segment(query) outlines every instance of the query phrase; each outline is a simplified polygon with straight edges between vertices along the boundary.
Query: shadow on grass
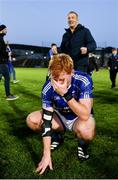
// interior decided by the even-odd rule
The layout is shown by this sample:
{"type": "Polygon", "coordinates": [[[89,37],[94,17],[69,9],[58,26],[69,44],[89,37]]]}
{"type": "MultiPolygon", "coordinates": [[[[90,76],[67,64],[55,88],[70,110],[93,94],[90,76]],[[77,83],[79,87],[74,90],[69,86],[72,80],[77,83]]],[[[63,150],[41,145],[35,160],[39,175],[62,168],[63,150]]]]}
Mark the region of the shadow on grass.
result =
{"type": "Polygon", "coordinates": [[[111,126],[107,128],[108,127],[105,127],[97,126],[97,134],[101,135],[105,136],[104,135],[108,137],[108,138],[111,137],[115,140],[117,140],[118,138],[117,132],[118,132],[117,128],[115,126],[113,129],[112,124],[111,126]]]}
{"type": "MultiPolygon", "coordinates": [[[[22,144],[22,142],[25,143],[26,148],[27,146],[26,144],[27,138],[37,137],[38,135],[39,134],[33,131],[29,128],[27,127],[26,123],[26,119],[27,115],[24,114],[29,114],[25,112],[27,111],[22,111],[22,113],[20,109],[20,114],[21,116],[16,115],[18,114],[13,114],[6,112],[5,115],[6,116],[10,118],[7,118],[7,122],[9,123],[9,132],[8,132],[9,134],[14,136],[18,138],[21,142],[22,144]]],[[[16,110],[16,106],[14,106],[15,108],[16,110]]],[[[17,108],[17,110],[16,113],[18,110],[17,108]]]]}
{"type": "MultiPolygon", "coordinates": [[[[40,154],[37,154],[34,147],[35,146],[35,142],[34,144],[33,140],[35,137],[37,144],[38,147],[41,144],[40,141],[41,138],[38,133],[36,133],[28,128],[26,124],[26,118],[29,113],[28,111],[23,110],[23,108],[17,104],[16,105],[16,101],[11,101],[13,102],[9,102],[10,105],[14,111],[15,112],[7,112],[7,109],[6,112],[2,113],[3,115],[3,116],[7,117],[6,122],[7,120],[7,124],[9,124],[9,129],[7,129],[7,133],[11,136],[15,136],[18,140],[25,151],[26,153],[27,151],[29,155],[30,153],[30,156],[35,165],[39,162],[40,154]]],[[[2,168],[2,172],[6,171],[4,169],[4,168],[2,168]]],[[[39,153],[40,151],[40,146],[39,148],[39,153]]],[[[42,148],[42,145],[41,146],[42,148]]]]}
{"type": "Polygon", "coordinates": [[[95,141],[92,146],[92,150],[91,157],[89,161],[89,166],[91,166],[94,171],[95,171],[97,175],[97,179],[117,179],[118,177],[118,173],[117,175],[118,169],[118,153],[118,149],[115,142],[114,144],[114,140],[107,137],[98,135],[95,140],[95,141]]]}
{"type": "MultiPolygon", "coordinates": [[[[5,175],[6,168],[9,164],[9,160],[4,151],[4,149],[6,145],[4,141],[5,140],[1,138],[0,141],[0,179],[3,179],[4,177],[4,173],[5,175]]],[[[0,133],[0,137],[3,137],[1,135],[0,133]]]]}
{"type": "Polygon", "coordinates": [[[94,92],[95,98],[98,102],[106,104],[110,104],[108,103],[113,104],[118,104],[118,91],[114,90],[111,89],[111,90],[104,89],[106,90],[96,91],[94,92]]]}
{"type": "MultiPolygon", "coordinates": [[[[23,94],[24,97],[27,97],[33,99],[34,101],[38,99],[41,100],[40,98],[41,97],[33,93],[35,92],[32,92],[32,88],[28,87],[26,88],[20,84],[19,84],[17,88],[18,88],[18,92],[22,94],[23,94]]],[[[30,85],[31,85],[31,84],[30,83],[30,85]]]]}

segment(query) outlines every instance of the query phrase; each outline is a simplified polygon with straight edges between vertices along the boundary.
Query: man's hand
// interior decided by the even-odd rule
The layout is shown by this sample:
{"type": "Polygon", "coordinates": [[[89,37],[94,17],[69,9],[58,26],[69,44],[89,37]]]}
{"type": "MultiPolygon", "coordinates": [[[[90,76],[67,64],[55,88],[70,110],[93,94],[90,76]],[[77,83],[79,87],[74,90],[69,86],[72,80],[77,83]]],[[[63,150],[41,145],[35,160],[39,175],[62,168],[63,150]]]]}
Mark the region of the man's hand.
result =
{"type": "Polygon", "coordinates": [[[53,170],[51,157],[50,156],[48,157],[43,156],[42,159],[38,165],[37,169],[36,167],[36,172],[40,174],[41,176],[45,171],[46,169],[49,165],[50,170],[53,170]]]}
{"type": "Polygon", "coordinates": [[[83,55],[87,53],[87,48],[85,47],[81,47],[80,50],[81,50],[81,54],[83,54],[83,55]]]}
{"type": "Polygon", "coordinates": [[[54,89],[59,95],[63,96],[68,90],[67,88],[68,88],[67,84],[67,80],[65,77],[63,84],[59,83],[54,80],[52,80],[52,84],[54,89]]]}

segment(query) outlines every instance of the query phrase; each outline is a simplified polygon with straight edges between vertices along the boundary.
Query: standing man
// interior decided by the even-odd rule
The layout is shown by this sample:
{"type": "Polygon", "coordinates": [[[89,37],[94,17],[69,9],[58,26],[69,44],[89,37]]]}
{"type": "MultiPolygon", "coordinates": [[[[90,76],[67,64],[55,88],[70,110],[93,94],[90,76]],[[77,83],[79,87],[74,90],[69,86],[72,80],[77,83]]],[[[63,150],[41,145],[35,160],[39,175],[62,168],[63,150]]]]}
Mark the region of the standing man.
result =
{"type": "Polygon", "coordinates": [[[7,65],[8,61],[9,56],[8,58],[8,53],[7,51],[5,42],[3,38],[7,33],[7,28],[6,26],[2,24],[1,26],[0,24],[0,75],[1,73],[4,78],[4,84],[6,96],[6,100],[13,100],[18,99],[18,96],[11,95],[10,90],[10,78],[8,64],[7,65]]]}
{"type": "Polygon", "coordinates": [[[87,72],[88,66],[88,54],[91,52],[95,51],[96,47],[96,43],[89,30],[90,29],[85,28],[83,25],[79,24],[79,20],[78,15],[76,12],[72,11],[70,11],[67,16],[69,28],[64,30],[66,30],[66,31],[63,36],[60,48],[61,52],[65,53],[69,55],[70,55],[74,62],[74,69],[76,70],[80,70],[84,72],[87,72]]]}
{"type": "Polygon", "coordinates": [[[89,142],[93,139],[95,132],[95,122],[93,117],[91,114],[91,109],[93,105],[92,84],[91,78],[85,73],[77,71],[78,72],[74,72],[73,65],[73,61],[69,55],[63,54],[59,54],[53,56],[49,63],[49,69],[51,74],[50,78],[44,85],[42,92],[42,110],[33,112],[27,116],[27,125],[33,130],[39,132],[40,129],[42,131],[43,145],[44,149],[43,150],[43,155],[41,160],[37,167],[36,172],[43,174],[47,167],[49,166],[50,169],[52,169],[51,148],[50,150],[51,144],[51,135],[53,131],[64,131],[65,129],[73,132],[77,136],[78,140],[78,144],[77,148],[79,160],[85,160],[89,158],[89,153],[88,155],[87,149],[89,142]],[[86,144],[80,144],[80,140],[86,142],[86,144]]]}
{"type": "Polygon", "coordinates": [[[117,49],[115,48],[112,49],[112,54],[110,58],[109,57],[108,66],[109,70],[110,78],[112,85],[111,83],[111,88],[115,88],[116,86],[116,78],[118,70],[118,58],[117,49]]]}

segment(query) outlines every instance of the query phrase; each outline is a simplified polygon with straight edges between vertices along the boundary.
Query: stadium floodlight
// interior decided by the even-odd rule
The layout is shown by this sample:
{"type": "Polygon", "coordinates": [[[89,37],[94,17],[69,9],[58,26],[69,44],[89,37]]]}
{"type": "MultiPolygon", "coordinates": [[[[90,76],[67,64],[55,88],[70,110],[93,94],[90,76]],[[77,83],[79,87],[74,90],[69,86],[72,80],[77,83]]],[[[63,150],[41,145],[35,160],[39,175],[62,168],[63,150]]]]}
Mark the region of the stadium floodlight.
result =
{"type": "Polygon", "coordinates": [[[34,54],[34,51],[31,51],[31,54],[34,54]]]}

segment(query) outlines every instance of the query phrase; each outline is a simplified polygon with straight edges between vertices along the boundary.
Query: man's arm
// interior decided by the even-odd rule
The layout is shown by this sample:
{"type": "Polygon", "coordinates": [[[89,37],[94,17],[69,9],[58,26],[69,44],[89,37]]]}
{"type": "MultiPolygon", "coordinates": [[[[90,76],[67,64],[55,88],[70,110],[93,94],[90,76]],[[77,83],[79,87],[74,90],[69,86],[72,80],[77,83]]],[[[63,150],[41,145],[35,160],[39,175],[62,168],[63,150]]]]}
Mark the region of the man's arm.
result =
{"type": "Polygon", "coordinates": [[[6,46],[3,40],[0,38],[0,54],[2,58],[7,59],[8,59],[8,52],[6,50],[6,46]]]}
{"type": "Polygon", "coordinates": [[[86,29],[86,40],[87,46],[87,50],[88,54],[90,52],[96,51],[95,50],[97,46],[95,41],[89,29],[86,29]]]}

